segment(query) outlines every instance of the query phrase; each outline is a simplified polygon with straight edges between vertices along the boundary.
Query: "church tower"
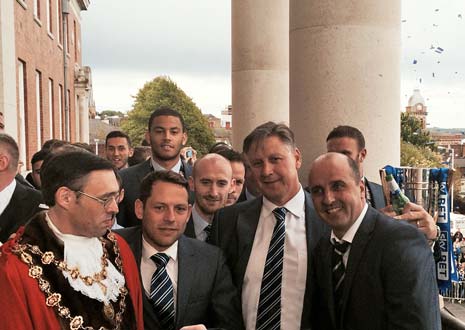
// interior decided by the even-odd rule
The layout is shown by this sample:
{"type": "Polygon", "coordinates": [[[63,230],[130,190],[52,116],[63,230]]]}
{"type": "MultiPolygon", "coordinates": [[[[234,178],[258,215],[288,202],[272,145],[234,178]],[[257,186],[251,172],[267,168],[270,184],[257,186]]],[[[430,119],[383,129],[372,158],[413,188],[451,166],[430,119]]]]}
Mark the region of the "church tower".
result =
{"type": "Polygon", "coordinates": [[[408,104],[406,108],[407,114],[408,112],[411,116],[412,115],[420,120],[422,129],[426,129],[426,124],[427,108],[425,104],[424,98],[422,96],[419,89],[414,89],[413,94],[409,99],[408,104]]]}

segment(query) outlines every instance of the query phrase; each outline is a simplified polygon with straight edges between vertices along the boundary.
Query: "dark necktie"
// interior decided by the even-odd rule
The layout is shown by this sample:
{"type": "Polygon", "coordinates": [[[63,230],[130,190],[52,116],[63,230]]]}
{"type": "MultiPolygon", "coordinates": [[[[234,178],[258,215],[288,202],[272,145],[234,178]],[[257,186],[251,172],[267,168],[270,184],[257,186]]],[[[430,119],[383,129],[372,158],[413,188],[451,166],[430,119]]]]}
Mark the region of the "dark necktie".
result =
{"type": "Polygon", "coordinates": [[[337,322],[339,322],[340,314],[342,305],[342,301],[343,285],[345,274],[345,267],[343,261],[343,256],[346,252],[350,244],[349,242],[337,243],[339,242],[332,242],[333,246],[332,261],[332,275],[334,298],[334,302],[337,322]]]}
{"type": "Polygon", "coordinates": [[[256,330],[273,330],[281,328],[281,292],[284,250],[285,234],[285,217],[287,209],[283,207],[272,210],[276,219],[276,223],[272,235],[266,259],[261,286],[257,315],[256,326],[256,330]]]}
{"type": "Polygon", "coordinates": [[[211,233],[211,228],[212,226],[213,225],[209,224],[204,228],[204,231],[206,234],[205,242],[208,243],[212,242],[211,241],[210,237],[211,233]]]}
{"type": "Polygon", "coordinates": [[[157,253],[150,258],[155,262],[157,268],[152,277],[151,282],[151,289],[150,298],[156,314],[163,329],[170,330],[174,330],[175,322],[175,314],[173,290],[172,282],[171,281],[166,270],[166,266],[169,260],[169,256],[163,253],[157,253]]]}

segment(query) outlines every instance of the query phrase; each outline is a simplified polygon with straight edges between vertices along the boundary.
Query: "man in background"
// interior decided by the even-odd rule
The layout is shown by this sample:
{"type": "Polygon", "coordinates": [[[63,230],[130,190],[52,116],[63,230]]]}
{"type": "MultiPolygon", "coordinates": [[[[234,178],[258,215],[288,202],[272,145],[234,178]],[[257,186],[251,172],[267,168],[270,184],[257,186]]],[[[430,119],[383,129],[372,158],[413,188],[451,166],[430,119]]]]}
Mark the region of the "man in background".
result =
{"type": "Polygon", "coordinates": [[[121,131],[113,131],[107,134],[105,142],[105,148],[106,158],[112,162],[118,170],[120,170],[128,167],[128,158],[133,155],[133,150],[130,139],[128,135],[121,131]]]}

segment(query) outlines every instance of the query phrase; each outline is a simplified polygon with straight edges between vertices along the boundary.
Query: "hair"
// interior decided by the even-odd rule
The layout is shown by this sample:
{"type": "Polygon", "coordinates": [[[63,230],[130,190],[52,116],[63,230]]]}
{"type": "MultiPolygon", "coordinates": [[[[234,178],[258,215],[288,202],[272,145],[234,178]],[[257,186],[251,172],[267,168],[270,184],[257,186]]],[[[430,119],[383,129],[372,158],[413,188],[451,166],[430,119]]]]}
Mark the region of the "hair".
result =
{"type": "Polygon", "coordinates": [[[89,143],[82,142],[75,142],[70,145],[83,149],[90,153],[94,153],[93,147],[88,144],[89,143]]]}
{"type": "Polygon", "coordinates": [[[340,154],[345,156],[348,162],[349,166],[350,170],[351,168],[351,173],[354,179],[354,180],[357,184],[360,182],[361,178],[360,170],[358,165],[357,162],[348,156],[343,154],[340,154]]]}
{"type": "Polygon", "coordinates": [[[209,152],[210,153],[218,153],[221,151],[226,150],[230,150],[232,149],[231,146],[230,146],[224,142],[217,142],[210,147],[209,152]]]}
{"type": "Polygon", "coordinates": [[[45,141],[42,146],[42,149],[49,150],[60,147],[69,143],[65,141],[57,139],[50,139],[46,141],[45,141]]]}
{"type": "Polygon", "coordinates": [[[41,188],[44,200],[47,205],[51,207],[55,205],[55,194],[60,187],[67,187],[72,190],[81,190],[85,184],[88,176],[91,172],[99,170],[112,170],[117,178],[117,170],[110,161],[106,160],[82,149],[81,150],[65,151],[50,154],[43,163],[40,175],[42,184],[41,188]]]}
{"type": "Polygon", "coordinates": [[[19,160],[19,149],[17,144],[15,140],[9,135],[4,133],[0,133],[0,148],[1,146],[10,157],[11,157],[9,163],[9,170],[12,171],[17,171],[18,164],[19,160]]]}
{"type": "Polygon", "coordinates": [[[361,150],[365,148],[365,140],[363,135],[361,131],[354,127],[346,125],[342,125],[335,127],[328,135],[325,142],[327,142],[332,139],[337,138],[343,138],[345,137],[355,139],[359,148],[359,150],[361,150]]]}
{"type": "Polygon", "coordinates": [[[262,142],[264,139],[269,137],[274,136],[278,137],[282,142],[294,148],[295,148],[295,139],[294,134],[289,127],[284,124],[276,123],[269,121],[255,128],[244,140],[243,145],[243,152],[247,154],[253,144],[262,142]]]}
{"type": "Polygon", "coordinates": [[[50,151],[46,149],[41,149],[33,155],[31,161],[31,165],[35,164],[36,162],[45,160],[46,158],[50,153],[50,151]]]}
{"type": "Polygon", "coordinates": [[[139,198],[143,203],[144,207],[145,206],[147,199],[151,196],[152,192],[152,186],[157,182],[163,182],[170,183],[178,185],[182,187],[186,190],[188,196],[189,190],[188,181],[181,175],[175,172],[171,171],[155,171],[157,172],[152,172],[145,176],[140,185],[140,194],[139,198]]]}
{"type": "Polygon", "coordinates": [[[244,158],[242,154],[232,149],[224,149],[213,152],[222,156],[231,162],[239,162],[244,164],[245,163],[244,158]]]}
{"type": "Polygon", "coordinates": [[[128,164],[129,166],[133,166],[143,162],[151,155],[151,151],[150,147],[142,146],[136,146],[135,148],[134,146],[133,156],[129,157],[128,160],[128,164]]]}
{"type": "Polygon", "coordinates": [[[181,123],[183,132],[187,131],[187,129],[186,125],[182,116],[179,112],[168,107],[163,106],[158,108],[154,111],[152,113],[150,116],[148,123],[148,129],[150,132],[152,124],[155,118],[161,116],[171,116],[179,118],[179,119],[181,123]]]}
{"type": "Polygon", "coordinates": [[[105,146],[107,146],[108,142],[109,139],[114,138],[125,138],[129,147],[131,147],[131,140],[129,136],[125,133],[124,132],[119,130],[115,130],[108,133],[105,140],[105,146]]]}

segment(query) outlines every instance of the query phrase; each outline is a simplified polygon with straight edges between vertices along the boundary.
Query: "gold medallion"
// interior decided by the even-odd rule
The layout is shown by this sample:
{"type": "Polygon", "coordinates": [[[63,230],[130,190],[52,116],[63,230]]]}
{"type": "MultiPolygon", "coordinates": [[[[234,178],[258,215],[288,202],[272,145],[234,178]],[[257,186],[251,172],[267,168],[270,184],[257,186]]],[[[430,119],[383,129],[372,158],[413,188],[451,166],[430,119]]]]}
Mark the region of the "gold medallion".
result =
{"type": "Polygon", "coordinates": [[[113,321],[115,316],[115,312],[112,304],[109,302],[108,304],[104,303],[103,310],[105,317],[109,320],[113,321]]]}

